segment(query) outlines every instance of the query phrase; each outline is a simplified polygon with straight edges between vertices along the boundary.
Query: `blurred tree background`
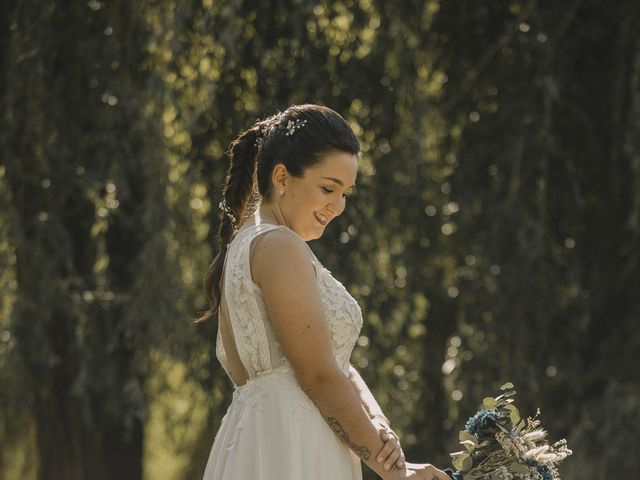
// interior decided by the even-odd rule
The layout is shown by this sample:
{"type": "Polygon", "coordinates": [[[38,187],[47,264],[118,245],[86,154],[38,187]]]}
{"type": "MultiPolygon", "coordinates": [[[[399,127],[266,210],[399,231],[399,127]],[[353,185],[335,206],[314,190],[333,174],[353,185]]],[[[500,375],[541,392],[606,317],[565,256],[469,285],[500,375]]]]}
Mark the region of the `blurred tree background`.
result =
{"type": "Polygon", "coordinates": [[[361,141],[363,152],[356,192],[343,215],[310,247],[361,304],[366,321],[352,358],[399,433],[409,460],[447,465],[466,417],[505,380],[514,381],[523,413],[533,414],[538,406],[552,439],[566,437],[574,453],[562,468],[565,480],[632,476],[640,467],[640,387],[634,359],[640,351],[640,189],[640,4],[634,0],[509,1],[479,0],[473,2],[352,0],[336,1],[90,1],[14,0],[0,5],[0,266],[0,479],[200,479],[217,429],[230,400],[231,386],[214,355],[215,324],[193,326],[190,321],[207,307],[201,280],[218,247],[215,236],[229,141],[256,120],[295,103],[322,103],[345,115],[361,141]]]}

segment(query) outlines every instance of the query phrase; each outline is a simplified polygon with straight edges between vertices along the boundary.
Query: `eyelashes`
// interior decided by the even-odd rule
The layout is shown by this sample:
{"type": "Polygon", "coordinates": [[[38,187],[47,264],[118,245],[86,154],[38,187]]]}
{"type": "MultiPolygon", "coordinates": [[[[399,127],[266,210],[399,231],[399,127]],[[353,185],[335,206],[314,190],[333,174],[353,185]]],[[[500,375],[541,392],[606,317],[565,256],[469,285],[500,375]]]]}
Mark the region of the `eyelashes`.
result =
{"type": "MultiPolygon", "coordinates": [[[[328,193],[333,193],[333,190],[329,189],[325,187],[322,187],[322,189],[325,193],[330,194],[328,193]]],[[[345,198],[346,198],[352,195],[343,194],[342,196],[345,198]]]]}

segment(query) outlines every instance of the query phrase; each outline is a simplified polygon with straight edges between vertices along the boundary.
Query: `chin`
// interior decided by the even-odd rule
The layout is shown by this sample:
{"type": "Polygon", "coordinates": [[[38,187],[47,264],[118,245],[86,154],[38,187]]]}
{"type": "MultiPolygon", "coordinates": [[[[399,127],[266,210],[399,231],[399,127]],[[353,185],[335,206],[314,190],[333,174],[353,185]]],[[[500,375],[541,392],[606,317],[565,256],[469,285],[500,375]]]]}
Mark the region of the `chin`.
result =
{"type": "Polygon", "coordinates": [[[321,237],[321,233],[320,235],[315,233],[311,233],[302,238],[306,241],[311,241],[317,239],[321,237]]]}
{"type": "Polygon", "coordinates": [[[307,241],[315,240],[321,238],[324,232],[323,230],[322,232],[316,233],[310,235],[310,238],[307,239],[307,241]]]}

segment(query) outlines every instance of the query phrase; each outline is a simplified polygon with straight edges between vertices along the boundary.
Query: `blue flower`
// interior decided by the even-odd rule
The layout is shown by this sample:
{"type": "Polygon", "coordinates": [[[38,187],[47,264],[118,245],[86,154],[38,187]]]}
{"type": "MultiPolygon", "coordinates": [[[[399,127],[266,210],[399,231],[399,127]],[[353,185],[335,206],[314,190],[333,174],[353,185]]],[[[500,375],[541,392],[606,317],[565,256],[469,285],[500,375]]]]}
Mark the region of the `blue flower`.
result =
{"type": "Polygon", "coordinates": [[[478,437],[491,435],[497,431],[496,421],[501,418],[501,415],[495,410],[480,409],[475,415],[469,418],[465,424],[465,430],[470,433],[479,436],[478,437]]]}
{"type": "Polygon", "coordinates": [[[544,480],[554,480],[554,477],[550,469],[545,465],[544,465],[537,468],[538,473],[540,473],[543,479],[544,480]]]}
{"type": "Polygon", "coordinates": [[[453,472],[451,469],[447,468],[443,471],[453,480],[464,480],[463,474],[459,472],[453,472]]]}

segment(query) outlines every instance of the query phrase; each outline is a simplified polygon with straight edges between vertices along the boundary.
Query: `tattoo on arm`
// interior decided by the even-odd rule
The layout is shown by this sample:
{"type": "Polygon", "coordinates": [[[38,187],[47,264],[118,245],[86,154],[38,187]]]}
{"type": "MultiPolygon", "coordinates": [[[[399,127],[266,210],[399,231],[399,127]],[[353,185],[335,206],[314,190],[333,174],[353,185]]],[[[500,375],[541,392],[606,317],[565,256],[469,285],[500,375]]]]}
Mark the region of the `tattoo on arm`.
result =
{"type": "Polygon", "coordinates": [[[346,432],[335,417],[327,417],[327,421],[332,430],[337,434],[339,438],[353,450],[358,456],[364,460],[369,460],[371,456],[371,453],[369,449],[363,446],[359,446],[355,445],[346,432]]]}

